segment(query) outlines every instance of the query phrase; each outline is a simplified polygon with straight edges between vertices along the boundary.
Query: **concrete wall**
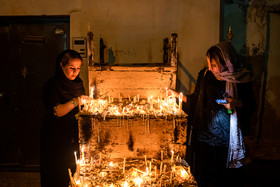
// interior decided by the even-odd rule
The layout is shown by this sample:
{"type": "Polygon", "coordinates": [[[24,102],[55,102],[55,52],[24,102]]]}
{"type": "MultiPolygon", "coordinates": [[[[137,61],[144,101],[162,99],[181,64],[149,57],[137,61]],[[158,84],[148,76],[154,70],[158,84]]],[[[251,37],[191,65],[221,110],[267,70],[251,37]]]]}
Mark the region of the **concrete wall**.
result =
{"type": "MultiPolygon", "coordinates": [[[[102,37],[107,48],[112,48],[116,57],[116,62],[120,64],[162,62],[163,50],[163,38],[170,38],[171,33],[178,33],[178,50],[180,56],[179,73],[179,89],[188,92],[193,88],[198,71],[205,65],[205,52],[211,45],[219,41],[220,7],[220,0],[198,0],[194,1],[188,0],[118,0],[105,0],[101,1],[93,0],[47,0],[43,1],[31,0],[11,0],[9,1],[1,0],[0,12],[0,16],[39,15],[70,15],[70,37],[85,37],[89,29],[94,35],[95,57],[96,61],[99,61],[99,40],[102,37]]],[[[88,79],[87,58],[82,69],[81,76],[85,83],[86,88],[88,88],[88,79]]]]}
{"type": "Polygon", "coordinates": [[[246,67],[250,68],[254,73],[256,80],[254,85],[258,107],[256,115],[253,122],[252,135],[263,140],[275,140],[278,136],[280,117],[277,107],[279,102],[279,75],[278,71],[279,67],[278,57],[280,44],[279,37],[279,29],[280,21],[279,17],[280,13],[280,0],[230,0],[225,0],[224,9],[224,38],[229,25],[233,27],[232,28],[234,35],[232,43],[237,50],[246,67]]]}

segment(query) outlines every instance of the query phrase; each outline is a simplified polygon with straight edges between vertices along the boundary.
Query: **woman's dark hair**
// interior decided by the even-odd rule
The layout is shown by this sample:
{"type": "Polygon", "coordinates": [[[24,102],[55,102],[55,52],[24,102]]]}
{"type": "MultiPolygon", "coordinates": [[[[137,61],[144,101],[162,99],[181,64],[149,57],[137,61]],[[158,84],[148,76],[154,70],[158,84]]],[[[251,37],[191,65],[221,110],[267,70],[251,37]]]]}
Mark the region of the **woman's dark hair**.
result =
{"type": "Polygon", "coordinates": [[[81,60],[81,62],[83,61],[81,56],[77,51],[69,49],[66,49],[68,50],[64,50],[62,53],[61,52],[58,56],[56,60],[56,75],[59,75],[57,74],[62,73],[62,70],[60,66],[60,61],[62,64],[62,66],[64,66],[68,64],[70,60],[74,59],[78,59],[77,58],[81,60]]]}
{"type": "Polygon", "coordinates": [[[206,53],[207,57],[209,57],[210,61],[214,59],[217,63],[220,63],[217,65],[221,66],[219,65],[225,65],[225,63],[224,59],[222,55],[222,53],[218,47],[214,46],[213,46],[209,48],[206,53]]]}

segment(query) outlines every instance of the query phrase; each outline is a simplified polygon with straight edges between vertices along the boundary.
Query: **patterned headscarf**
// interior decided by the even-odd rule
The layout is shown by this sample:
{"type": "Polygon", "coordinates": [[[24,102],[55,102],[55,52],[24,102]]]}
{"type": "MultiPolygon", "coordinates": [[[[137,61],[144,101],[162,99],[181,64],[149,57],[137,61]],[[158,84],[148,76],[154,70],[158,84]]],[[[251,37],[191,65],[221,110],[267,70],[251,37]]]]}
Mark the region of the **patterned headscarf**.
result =
{"type": "MultiPolygon", "coordinates": [[[[238,96],[237,90],[236,83],[245,83],[253,81],[253,77],[249,71],[244,68],[240,68],[235,51],[231,44],[223,41],[215,45],[221,51],[222,57],[225,62],[226,70],[222,72],[218,75],[222,80],[226,81],[226,92],[228,97],[237,98],[238,96]]],[[[238,168],[242,166],[245,158],[245,149],[244,142],[240,126],[238,117],[237,110],[233,109],[233,112],[230,116],[230,136],[228,153],[227,164],[227,168],[238,168]]]]}

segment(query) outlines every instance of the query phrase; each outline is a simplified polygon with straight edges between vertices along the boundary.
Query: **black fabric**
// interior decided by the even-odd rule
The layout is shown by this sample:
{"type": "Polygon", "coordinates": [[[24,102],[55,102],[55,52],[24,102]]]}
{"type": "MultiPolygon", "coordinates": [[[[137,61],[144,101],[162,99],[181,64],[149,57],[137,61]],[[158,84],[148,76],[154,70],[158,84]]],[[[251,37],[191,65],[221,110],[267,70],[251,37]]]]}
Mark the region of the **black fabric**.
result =
{"type": "Polygon", "coordinates": [[[226,108],[222,105],[216,104],[216,99],[223,99],[225,92],[225,86],[226,82],[217,80],[211,72],[207,70],[207,72],[203,78],[202,83],[201,92],[203,96],[200,100],[203,106],[196,108],[204,112],[198,116],[203,116],[204,121],[201,123],[197,123],[200,125],[195,128],[196,135],[197,140],[208,143],[209,145],[216,146],[228,146],[229,142],[229,125],[230,117],[226,108]]]}
{"type": "MultiPolygon", "coordinates": [[[[205,68],[199,72],[199,73],[195,90],[193,94],[187,96],[187,103],[184,103],[183,108],[188,115],[188,129],[192,129],[192,132],[188,131],[187,137],[191,139],[191,144],[187,146],[187,154],[186,161],[190,164],[192,173],[193,173],[194,177],[200,180],[216,180],[217,176],[213,175],[213,179],[210,176],[205,178],[202,176],[204,172],[212,172],[209,164],[202,160],[207,158],[207,162],[211,162],[211,159],[214,159],[213,162],[217,162],[216,174],[226,172],[226,162],[229,138],[229,115],[226,108],[222,105],[218,105],[215,100],[223,98],[225,91],[225,86],[226,82],[217,80],[212,73],[205,68]],[[206,150],[210,150],[213,148],[217,149],[218,153],[215,151],[204,151],[206,150]],[[222,167],[218,167],[218,165],[222,165],[222,167]],[[219,156],[215,155],[219,154],[219,156]]],[[[250,127],[250,120],[256,106],[251,83],[241,83],[237,85],[238,93],[238,97],[243,103],[243,108],[237,108],[238,111],[239,109],[241,129],[243,134],[248,134],[250,127]]]]}
{"type": "Polygon", "coordinates": [[[194,174],[192,175],[196,176],[196,180],[199,187],[234,187],[238,186],[240,187],[244,186],[244,180],[245,172],[243,167],[239,168],[229,169],[225,167],[227,160],[227,155],[228,151],[226,147],[216,146],[212,146],[206,143],[202,142],[197,142],[195,149],[196,158],[195,161],[196,169],[194,174]]]}
{"type": "Polygon", "coordinates": [[[58,104],[63,104],[85,93],[82,80],[78,77],[72,81],[67,78],[61,73],[53,77],[45,84],[43,89],[44,95],[44,99],[47,110],[47,112],[41,133],[41,181],[42,187],[63,187],[69,186],[69,180],[68,169],[69,167],[74,174],[76,165],[75,164],[74,152],[76,151],[79,156],[78,133],[78,123],[75,116],[79,111],[77,107],[64,116],[60,117],[54,116],[54,107],[58,104]]]}

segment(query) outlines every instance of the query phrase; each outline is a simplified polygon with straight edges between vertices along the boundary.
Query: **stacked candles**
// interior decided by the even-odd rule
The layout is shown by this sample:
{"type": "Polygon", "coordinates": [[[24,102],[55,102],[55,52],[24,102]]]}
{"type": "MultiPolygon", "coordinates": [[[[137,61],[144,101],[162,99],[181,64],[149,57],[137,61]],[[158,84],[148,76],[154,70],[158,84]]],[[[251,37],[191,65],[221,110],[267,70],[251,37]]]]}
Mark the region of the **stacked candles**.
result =
{"type": "MultiPolygon", "coordinates": [[[[170,161],[163,165],[163,152],[161,149],[161,160],[151,158],[148,167],[147,164],[147,157],[148,156],[144,155],[145,160],[126,160],[125,156],[122,164],[118,162],[114,163],[105,159],[101,163],[101,152],[100,154],[99,161],[100,165],[92,167],[92,164],[94,164],[93,157],[91,157],[91,163],[82,163],[81,160],[77,160],[77,167],[75,175],[72,178],[71,170],[67,170],[69,174],[71,187],[86,186],[90,184],[94,186],[99,186],[100,184],[104,184],[104,186],[120,186],[124,187],[129,186],[152,186],[159,187],[163,185],[166,186],[181,186],[189,181],[194,183],[194,179],[191,177],[189,169],[186,169],[182,166],[178,166],[178,163],[175,163],[174,158],[174,151],[171,151],[171,157],[170,161]],[[146,171],[141,171],[134,162],[139,162],[139,166],[145,166],[146,171]],[[157,172],[157,164],[160,164],[160,170],[159,175],[157,172]],[[118,178],[118,172],[122,177],[118,178]],[[92,168],[89,170],[86,168],[88,167],[92,168]],[[94,177],[91,177],[91,174],[94,174],[94,177]]],[[[176,160],[180,160],[179,159],[178,155],[176,160]]],[[[76,159],[76,153],[74,153],[75,157],[76,159]]]]}

